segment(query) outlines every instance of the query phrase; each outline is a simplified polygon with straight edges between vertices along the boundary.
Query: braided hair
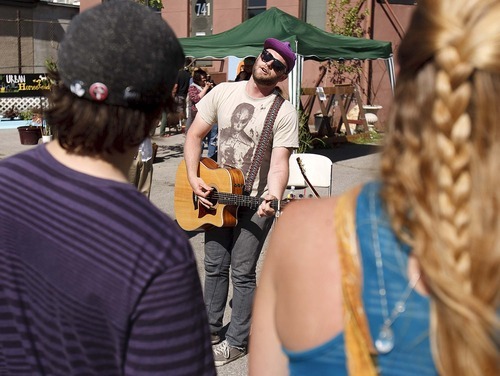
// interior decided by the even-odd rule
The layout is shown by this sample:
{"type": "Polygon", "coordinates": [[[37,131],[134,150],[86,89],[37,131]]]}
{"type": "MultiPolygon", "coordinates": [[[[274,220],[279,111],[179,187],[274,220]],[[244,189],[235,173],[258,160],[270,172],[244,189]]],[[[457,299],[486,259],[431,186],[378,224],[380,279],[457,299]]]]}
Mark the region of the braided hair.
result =
{"type": "Polygon", "coordinates": [[[500,375],[498,334],[500,330],[498,312],[500,297],[500,223],[498,216],[500,207],[500,62],[500,0],[419,0],[409,29],[398,51],[398,57],[401,68],[389,122],[390,130],[382,157],[381,172],[384,184],[383,195],[394,228],[400,237],[410,244],[417,259],[431,299],[431,341],[434,358],[441,375],[500,375]]]}

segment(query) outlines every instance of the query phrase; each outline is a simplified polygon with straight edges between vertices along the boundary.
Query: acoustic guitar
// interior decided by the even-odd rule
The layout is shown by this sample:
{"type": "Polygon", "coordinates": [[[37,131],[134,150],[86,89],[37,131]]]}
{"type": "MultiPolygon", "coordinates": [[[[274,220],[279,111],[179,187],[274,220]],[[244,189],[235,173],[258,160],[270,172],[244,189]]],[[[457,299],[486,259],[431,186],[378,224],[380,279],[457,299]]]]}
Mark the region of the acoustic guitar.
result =
{"type": "MultiPolygon", "coordinates": [[[[174,208],[176,219],[181,228],[187,231],[206,230],[213,226],[220,227],[234,227],[237,223],[237,209],[242,206],[257,209],[264,199],[243,195],[244,183],[243,173],[238,168],[220,168],[211,158],[201,158],[198,170],[198,176],[202,178],[204,182],[213,188],[208,198],[214,206],[210,209],[201,204],[192,189],[188,181],[185,160],[181,161],[176,173],[174,197],[174,208]]],[[[270,204],[273,209],[282,208],[289,200],[273,200],[270,204]]]]}

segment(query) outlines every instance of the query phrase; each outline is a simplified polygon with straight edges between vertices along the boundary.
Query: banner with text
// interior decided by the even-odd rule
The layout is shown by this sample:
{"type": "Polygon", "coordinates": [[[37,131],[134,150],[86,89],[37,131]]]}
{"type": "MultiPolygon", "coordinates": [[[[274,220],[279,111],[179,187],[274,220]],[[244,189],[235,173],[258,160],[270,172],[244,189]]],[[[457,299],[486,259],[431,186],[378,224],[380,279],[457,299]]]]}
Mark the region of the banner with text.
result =
{"type": "Polygon", "coordinates": [[[37,97],[42,96],[50,90],[50,81],[45,74],[0,74],[0,97],[37,97]]]}

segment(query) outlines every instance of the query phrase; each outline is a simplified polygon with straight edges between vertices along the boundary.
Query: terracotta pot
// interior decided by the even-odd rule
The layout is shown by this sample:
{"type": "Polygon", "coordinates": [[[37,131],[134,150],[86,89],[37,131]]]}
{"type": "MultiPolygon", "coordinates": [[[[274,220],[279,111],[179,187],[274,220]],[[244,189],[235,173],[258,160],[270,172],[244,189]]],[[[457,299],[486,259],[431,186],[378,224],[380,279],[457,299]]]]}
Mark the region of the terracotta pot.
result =
{"type": "Polygon", "coordinates": [[[38,144],[39,139],[42,137],[41,127],[39,126],[20,126],[22,127],[17,127],[19,133],[20,139],[21,144],[26,145],[34,145],[38,144]]]}

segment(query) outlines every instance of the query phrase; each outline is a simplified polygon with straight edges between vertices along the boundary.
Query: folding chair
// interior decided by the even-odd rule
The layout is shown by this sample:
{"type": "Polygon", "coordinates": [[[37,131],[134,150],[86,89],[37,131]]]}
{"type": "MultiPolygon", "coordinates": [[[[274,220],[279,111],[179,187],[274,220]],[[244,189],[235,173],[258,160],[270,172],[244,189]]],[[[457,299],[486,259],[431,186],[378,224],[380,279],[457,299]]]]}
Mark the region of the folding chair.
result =
{"type": "Polygon", "coordinates": [[[301,163],[302,169],[309,182],[316,190],[320,196],[331,196],[332,190],[332,170],[333,162],[327,157],[322,155],[307,153],[294,153],[290,156],[289,163],[289,179],[287,185],[287,189],[291,192],[293,190],[295,195],[301,195],[305,197],[310,197],[313,192],[308,186],[301,171],[301,168],[297,162],[297,158],[299,158],[301,163]]]}

